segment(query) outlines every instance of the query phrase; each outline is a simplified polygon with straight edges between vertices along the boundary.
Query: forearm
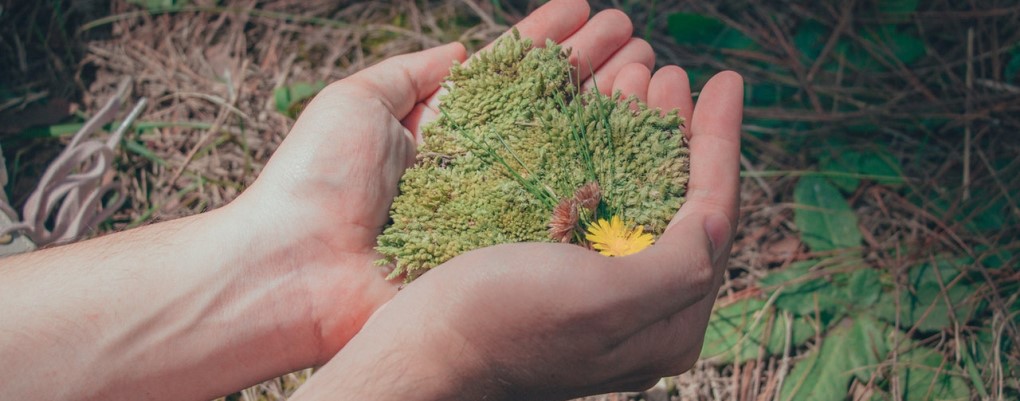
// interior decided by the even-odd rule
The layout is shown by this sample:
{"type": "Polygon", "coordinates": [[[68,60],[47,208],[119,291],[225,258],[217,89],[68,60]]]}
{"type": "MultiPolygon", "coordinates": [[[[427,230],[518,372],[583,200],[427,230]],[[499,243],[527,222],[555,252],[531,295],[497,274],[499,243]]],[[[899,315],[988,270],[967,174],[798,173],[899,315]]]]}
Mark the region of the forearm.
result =
{"type": "Polygon", "coordinates": [[[0,261],[0,292],[4,299],[0,313],[0,372],[6,395],[16,399],[203,399],[221,395],[259,380],[312,364],[315,358],[313,325],[307,324],[309,306],[301,277],[273,264],[273,256],[257,252],[244,227],[223,216],[231,211],[221,210],[0,261]]]}
{"type": "MultiPolygon", "coordinates": [[[[458,376],[455,367],[444,362],[442,357],[426,357],[432,350],[421,348],[414,353],[396,352],[380,342],[389,341],[376,338],[359,340],[356,336],[350,346],[342,350],[305,383],[291,399],[295,401],[329,401],[352,400],[397,401],[411,400],[420,401],[443,401],[481,399],[497,401],[502,398],[474,393],[477,389],[466,383],[467,378],[458,376]]],[[[477,382],[474,387],[480,387],[477,382]]]]}

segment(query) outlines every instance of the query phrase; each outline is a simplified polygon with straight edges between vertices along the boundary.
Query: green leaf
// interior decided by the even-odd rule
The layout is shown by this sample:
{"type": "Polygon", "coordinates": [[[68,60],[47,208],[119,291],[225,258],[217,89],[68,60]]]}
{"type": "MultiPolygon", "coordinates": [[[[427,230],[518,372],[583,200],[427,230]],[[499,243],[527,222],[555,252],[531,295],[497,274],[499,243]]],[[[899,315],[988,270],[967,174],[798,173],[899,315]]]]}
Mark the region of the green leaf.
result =
{"type": "MultiPolygon", "coordinates": [[[[909,287],[900,290],[899,303],[899,325],[905,329],[917,325],[919,331],[928,332],[945,329],[952,324],[951,315],[955,315],[961,324],[971,319],[977,307],[978,300],[971,297],[974,293],[973,284],[965,279],[943,291],[942,286],[947,287],[960,273],[956,265],[970,262],[964,260],[954,261],[940,260],[934,266],[928,263],[912,268],[909,274],[909,287]],[[943,284],[939,285],[939,275],[943,284]]],[[[874,311],[875,316],[893,324],[897,319],[897,304],[894,293],[888,292],[882,295],[882,300],[874,311]]]]}
{"type": "Polygon", "coordinates": [[[800,179],[794,191],[794,198],[798,206],[795,212],[795,222],[801,232],[802,241],[806,243],[813,251],[824,251],[859,247],[862,240],[862,236],[857,225],[857,219],[850,206],[836,187],[823,178],[812,176],[805,176],[800,179]]]}
{"type": "Polygon", "coordinates": [[[908,14],[916,12],[920,0],[882,0],[878,2],[878,12],[886,14],[908,14]]]}
{"type": "Polygon", "coordinates": [[[830,181],[845,192],[855,191],[862,179],[874,180],[879,183],[891,186],[898,186],[904,182],[902,168],[897,160],[885,151],[838,151],[834,150],[833,154],[820,156],[819,165],[822,170],[846,173],[852,175],[858,175],[863,177],[846,176],[830,177],[830,181]]]}
{"type": "Polygon", "coordinates": [[[879,272],[873,269],[865,267],[855,271],[849,275],[847,285],[842,288],[842,295],[844,299],[858,309],[870,307],[880,299],[882,292],[882,284],[880,278],[879,272]]]}
{"type": "Polygon", "coordinates": [[[830,32],[825,26],[813,20],[809,20],[798,26],[793,38],[793,44],[800,54],[802,61],[806,65],[811,65],[820,54],[829,36],[830,32]]]}
{"type": "Polygon", "coordinates": [[[300,114],[302,102],[312,97],[325,87],[325,82],[321,81],[317,81],[313,83],[298,82],[288,86],[279,87],[274,90],[274,97],[277,110],[281,113],[293,118],[300,114]]]}
{"type": "Polygon", "coordinates": [[[720,20],[705,15],[694,13],[679,12],[671,14],[667,17],[667,26],[671,36],[680,44],[692,45],[703,44],[707,41],[719,36],[726,27],[720,20]]]}
{"type": "Polygon", "coordinates": [[[1008,81],[1014,81],[1019,76],[1018,73],[1020,73],[1020,43],[1018,43],[1013,45],[1012,50],[1010,53],[1010,58],[1009,62],[1005,65],[1004,70],[1004,78],[1008,81]]]}
{"type": "Polygon", "coordinates": [[[911,200],[916,204],[928,210],[936,216],[947,216],[956,222],[962,223],[967,229],[977,234],[1002,230],[1016,222],[1012,211],[1012,207],[1001,193],[994,189],[978,186],[971,188],[971,196],[969,200],[963,201],[958,200],[959,192],[941,190],[913,196],[911,200]]]}
{"type": "Polygon", "coordinates": [[[807,357],[796,363],[784,381],[778,399],[784,401],[810,400],[815,401],[841,401],[846,399],[848,389],[852,379],[856,377],[860,380],[867,381],[878,364],[888,352],[889,346],[886,338],[888,329],[886,325],[864,317],[858,317],[831,331],[823,340],[821,345],[808,353],[807,357]]]}
{"type": "MultiPolygon", "coordinates": [[[[819,158],[819,166],[822,170],[855,174],[859,173],[860,158],[861,154],[855,151],[850,151],[846,152],[840,152],[833,155],[825,155],[819,158]]],[[[857,189],[860,183],[860,179],[853,177],[829,177],[830,181],[840,189],[846,192],[851,192],[857,189]]]]}
{"type": "MultiPolygon", "coordinates": [[[[836,56],[844,60],[845,64],[852,68],[863,71],[878,71],[885,68],[873,58],[870,53],[866,51],[858,44],[846,38],[842,38],[837,41],[833,51],[836,56]]],[[[827,64],[828,69],[834,72],[838,63],[827,64]]]]}
{"type": "Polygon", "coordinates": [[[716,48],[741,49],[748,49],[755,45],[754,40],[744,35],[738,30],[728,27],[721,21],[710,16],[696,13],[679,12],[670,14],[667,18],[667,26],[671,35],[677,43],[687,45],[705,45],[716,48]]]}
{"type": "Polygon", "coordinates": [[[757,358],[761,349],[766,356],[782,353],[785,349],[787,324],[791,324],[791,347],[799,346],[815,335],[814,326],[802,318],[794,318],[787,314],[779,313],[772,307],[767,307],[764,301],[756,299],[745,299],[717,309],[713,313],[706,332],[701,357],[715,363],[724,364],[739,363],[757,358]]]}
{"type": "Polygon", "coordinates": [[[705,44],[705,39],[718,37],[726,27],[722,21],[707,15],[691,12],[675,12],[666,17],[666,26],[669,30],[669,35],[671,35],[676,42],[682,45],[694,45],[705,44]]]}
{"type": "Polygon", "coordinates": [[[834,267],[842,270],[854,266],[862,266],[849,273],[844,272],[807,279],[812,275],[818,276],[820,271],[810,272],[819,262],[814,260],[795,262],[786,269],[771,272],[758,281],[760,286],[771,294],[779,293],[774,302],[776,308],[801,316],[811,317],[820,316],[825,320],[836,319],[855,311],[865,310],[879,300],[882,290],[880,275],[876,270],[866,267],[862,260],[851,261],[834,267]]]}
{"type": "Polygon", "coordinates": [[[859,156],[858,167],[860,174],[872,177],[877,182],[888,185],[896,185],[904,183],[902,168],[897,159],[887,152],[882,152],[872,152],[864,153],[859,156]]]}
{"type": "Polygon", "coordinates": [[[818,261],[803,261],[792,264],[789,268],[779,271],[773,271],[758,282],[764,288],[775,287],[775,291],[781,291],[775,301],[775,307],[802,316],[813,316],[817,313],[830,316],[838,306],[836,300],[831,296],[834,292],[832,284],[824,278],[816,278],[807,280],[803,279],[810,274],[810,269],[817,265],[818,261]]]}
{"type": "Polygon", "coordinates": [[[1011,215],[1011,208],[1005,197],[989,194],[987,190],[983,188],[978,188],[972,191],[972,198],[966,210],[971,211],[968,213],[960,213],[965,218],[970,217],[967,226],[977,232],[992,232],[1000,230],[1007,226],[1007,222],[1011,215]]]}
{"type": "Polygon", "coordinates": [[[902,63],[909,66],[926,54],[925,42],[917,35],[913,33],[908,33],[891,27],[885,30],[887,41],[886,43],[902,63]]]}
{"type": "Polygon", "coordinates": [[[992,248],[985,245],[979,245],[975,247],[975,251],[979,253],[978,260],[986,267],[992,269],[998,269],[1008,265],[1014,258],[1013,252],[1004,249],[992,248]]]}
{"type": "Polygon", "coordinates": [[[965,401],[970,399],[970,393],[969,388],[963,379],[950,372],[956,368],[952,362],[946,361],[944,356],[938,352],[928,347],[917,347],[909,351],[900,354],[896,365],[892,366],[892,371],[897,373],[901,391],[901,399],[908,401],[927,401],[931,400],[944,401],[965,401]]]}
{"type": "MultiPolygon", "coordinates": [[[[912,27],[900,28],[895,24],[889,24],[864,32],[861,36],[865,45],[845,38],[838,40],[834,48],[835,55],[843,59],[848,66],[857,70],[875,72],[887,70],[886,64],[893,62],[888,57],[893,57],[909,67],[927,53],[926,44],[912,27]],[[868,46],[874,49],[871,51],[867,50],[868,46]],[[882,49],[887,47],[888,51],[882,49]]],[[[836,69],[836,63],[825,65],[830,71],[836,69]]]]}

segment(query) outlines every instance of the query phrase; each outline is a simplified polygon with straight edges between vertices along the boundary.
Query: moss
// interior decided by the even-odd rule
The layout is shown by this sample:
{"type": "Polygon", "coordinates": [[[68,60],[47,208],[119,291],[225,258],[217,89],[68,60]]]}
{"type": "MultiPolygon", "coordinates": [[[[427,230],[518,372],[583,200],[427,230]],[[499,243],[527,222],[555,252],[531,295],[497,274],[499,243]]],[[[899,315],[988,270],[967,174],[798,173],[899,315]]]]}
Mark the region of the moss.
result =
{"type": "Polygon", "coordinates": [[[392,222],[378,238],[378,250],[385,258],[379,262],[395,266],[394,275],[406,274],[407,281],[464,252],[495,244],[534,241],[552,242],[547,229],[554,206],[589,182],[597,182],[603,193],[597,217],[619,215],[659,236],[684,199],[689,170],[688,149],[680,128],[684,121],[675,111],[664,116],[631,98],[609,97],[593,92],[578,95],[570,77],[571,67],[562,48],[551,41],[543,48],[533,48],[530,40],[520,39],[516,33],[500,40],[491,51],[479,55],[467,66],[453,66],[447,87],[448,93],[441,99],[440,118],[424,128],[425,139],[419,163],[406,172],[391,210],[392,222]]]}

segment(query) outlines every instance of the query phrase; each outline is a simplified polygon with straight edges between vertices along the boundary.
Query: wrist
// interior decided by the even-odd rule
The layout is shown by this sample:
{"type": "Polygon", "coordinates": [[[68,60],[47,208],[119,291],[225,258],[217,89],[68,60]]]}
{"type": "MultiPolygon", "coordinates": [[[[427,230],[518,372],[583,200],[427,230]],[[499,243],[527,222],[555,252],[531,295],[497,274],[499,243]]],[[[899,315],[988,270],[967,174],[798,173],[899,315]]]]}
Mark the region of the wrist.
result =
{"type": "Polygon", "coordinates": [[[413,399],[419,401],[445,401],[475,399],[498,401],[506,398],[495,395],[479,384],[485,383],[476,375],[463,369],[463,361],[451,361],[450,358],[459,358],[460,352],[439,352],[439,348],[431,345],[409,347],[404,344],[385,344],[393,338],[363,337],[355,337],[349,346],[343,349],[331,360],[321,368],[299,390],[292,399],[304,401],[343,399],[358,399],[384,401],[400,401],[413,399]]]}
{"type": "MultiPolygon", "coordinates": [[[[407,308],[407,303],[391,302],[379,308],[362,330],[306,383],[300,389],[292,400],[368,399],[383,401],[401,401],[411,399],[422,401],[481,399],[495,401],[508,399],[502,379],[491,371],[492,365],[472,343],[450,328],[441,320],[429,318],[427,314],[407,308]]],[[[430,306],[418,305],[424,309],[430,306]]]]}
{"type": "Polygon", "coordinates": [[[260,197],[256,203],[242,197],[218,211],[221,215],[214,218],[233,228],[230,254],[235,255],[241,276],[279,283],[282,288],[272,294],[282,321],[288,321],[298,338],[291,341],[289,353],[299,358],[299,368],[322,365],[332,358],[361,328],[373,312],[396,293],[396,284],[385,280],[386,271],[373,265],[378,255],[347,251],[348,238],[336,236],[336,225],[310,211],[290,206],[273,206],[260,197]],[[300,224],[311,221],[315,224],[300,224]]]}

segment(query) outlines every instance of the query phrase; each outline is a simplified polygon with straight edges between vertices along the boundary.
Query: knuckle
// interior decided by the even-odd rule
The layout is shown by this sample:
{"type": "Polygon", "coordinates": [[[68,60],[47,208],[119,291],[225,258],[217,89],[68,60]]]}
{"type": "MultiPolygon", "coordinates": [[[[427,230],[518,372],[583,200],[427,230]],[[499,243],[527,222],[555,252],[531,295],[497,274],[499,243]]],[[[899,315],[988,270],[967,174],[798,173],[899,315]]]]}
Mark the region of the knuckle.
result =
{"type": "Polygon", "coordinates": [[[714,282],[715,276],[715,267],[712,263],[711,258],[707,250],[697,250],[691,257],[689,267],[686,273],[688,282],[697,288],[701,289],[709,286],[714,282]]]}

